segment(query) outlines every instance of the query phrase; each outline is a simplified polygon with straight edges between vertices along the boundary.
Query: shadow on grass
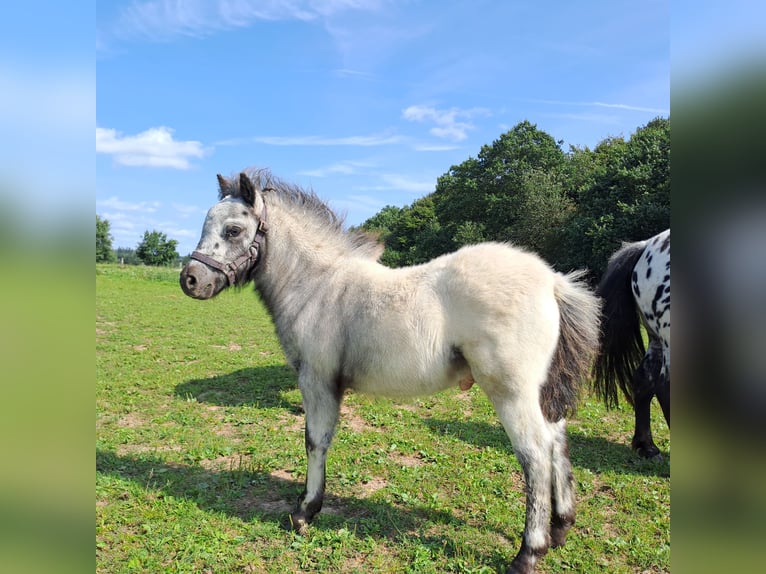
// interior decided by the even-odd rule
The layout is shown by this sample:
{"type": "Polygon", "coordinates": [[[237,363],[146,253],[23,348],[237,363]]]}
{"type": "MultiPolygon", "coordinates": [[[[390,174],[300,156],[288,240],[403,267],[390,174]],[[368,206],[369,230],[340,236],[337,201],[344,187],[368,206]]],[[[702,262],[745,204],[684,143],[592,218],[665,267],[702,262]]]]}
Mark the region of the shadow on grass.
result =
{"type": "Polygon", "coordinates": [[[249,405],[258,408],[283,408],[296,415],[303,412],[300,402],[287,401],[283,396],[285,392],[297,389],[296,375],[287,365],[279,365],[240,369],[234,372],[203,379],[195,379],[176,385],[175,394],[184,398],[193,398],[202,403],[229,406],[249,405]]]}
{"type": "MultiPolygon", "coordinates": [[[[113,451],[96,450],[96,474],[128,480],[146,489],[163,495],[192,501],[202,510],[227,514],[248,522],[255,520],[280,526],[283,530],[289,530],[289,515],[304,484],[300,482],[279,477],[260,470],[239,469],[225,470],[211,470],[198,466],[168,462],[151,455],[119,455],[113,451]]],[[[336,531],[340,528],[346,528],[360,538],[390,539],[394,544],[415,539],[450,556],[456,555],[459,544],[448,535],[423,533],[439,531],[445,525],[458,529],[465,528],[467,524],[449,511],[434,509],[409,503],[401,506],[394,503],[369,500],[364,498],[340,497],[326,493],[323,510],[317,516],[310,527],[315,530],[336,531]]],[[[484,559],[502,566],[503,557],[498,548],[484,559]]],[[[511,538],[511,544],[521,543],[515,532],[498,532],[499,536],[511,538]]],[[[518,525],[519,537],[524,524],[518,525]]]]}
{"type": "MultiPolygon", "coordinates": [[[[569,429],[570,460],[575,467],[586,468],[596,473],[611,471],[624,474],[634,474],[664,477],[670,477],[670,465],[669,454],[664,454],[662,460],[647,460],[639,457],[628,444],[616,443],[601,437],[587,436],[576,430],[569,429]]],[[[510,440],[499,422],[495,425],[483,422],[453,421],[429,418],[422,421],[430,430],[437,434],[454,436],[466,442],[479,447],[490,447],[506,451],[513,456],[513,449],[510,440]]]]}
{"type": "MultiPolygon", "coordinates": [[[[296,374],[286,365],[240,369],[230,373],[209,378],[191,380],[176,386],[175,393],[184,398],[194,397],[198,402],[226,406],[250,405],[259,408],[283,408],[295,415],[303,415],[303,410],[300,399],[292,401],[285,398],[283,393],[297,389],[296,374]]],[[[608,471],[630,474],[670,477],[670,457],[666,452],[661,460],[648,460],[640,458],[630,447],[628,443],[615,443],[602,437],[590,436],[569,428],[570,459],[575,467],[585,468],[598,473],[608,471]]],[[[505,450],[513,456],[513,450],[509,438],[500,424],[466,421],[455,421],[427,418],[422,421],[434,433],[452,435],[478,447],[489,447],[505,450]]]]}

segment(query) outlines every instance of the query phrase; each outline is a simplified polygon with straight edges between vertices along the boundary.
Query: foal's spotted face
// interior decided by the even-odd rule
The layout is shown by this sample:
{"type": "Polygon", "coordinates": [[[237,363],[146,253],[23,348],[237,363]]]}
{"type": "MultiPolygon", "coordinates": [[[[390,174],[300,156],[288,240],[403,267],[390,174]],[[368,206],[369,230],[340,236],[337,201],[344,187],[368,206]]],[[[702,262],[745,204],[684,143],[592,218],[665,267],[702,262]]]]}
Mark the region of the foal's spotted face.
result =
{"type": "MultiPolygon", "coordinates": [[[[208,211],[203,226],[202,234],[195,252],[224,265],[232,263],[248,251],[256,234],[258,222],[252,207],[241,198],[225,197],[208,211]]],[[[231,283],[224,272],[209,265],[203,261],[192,259],[181,272],[181,287],[186,294],[197,299],[208,299],[218,294],[231,283]]],[[[237,283],[245,283],[250,270],[246,264],[235,270],[237,283]]]]}
{"type": "Polygon", "coordinates": [[[257,225],[257,221],[250,206],[246,205],[244,201],[238,198],[227,197],[215,205],[209,210],[204,222],[201,237],[196,250],[224,262],[231,261],[244,252],[254,237],[257,225]]]}

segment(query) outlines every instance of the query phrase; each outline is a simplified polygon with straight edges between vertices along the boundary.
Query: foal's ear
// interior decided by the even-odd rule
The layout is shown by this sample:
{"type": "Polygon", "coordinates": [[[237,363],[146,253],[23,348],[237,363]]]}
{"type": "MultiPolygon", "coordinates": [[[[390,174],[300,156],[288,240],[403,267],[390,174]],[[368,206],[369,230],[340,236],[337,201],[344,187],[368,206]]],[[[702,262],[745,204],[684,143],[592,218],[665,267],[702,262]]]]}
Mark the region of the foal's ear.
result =
{"type": "Polygon", "coordinates": [[[239,187],[240,191],[240,196],[249,206],[254,207],[255,202],[256,192],[255,188],[250,178],[243,172],[240,175],[240,183],[239,187]]]}
{"type": "Polygon", "coordinates": [[[219,199],[223,199],[225,196],[230,195],[229,184],[228,180],[221,175],[222,174],[217,174],[217,178],[219,186],[219,199]]]}

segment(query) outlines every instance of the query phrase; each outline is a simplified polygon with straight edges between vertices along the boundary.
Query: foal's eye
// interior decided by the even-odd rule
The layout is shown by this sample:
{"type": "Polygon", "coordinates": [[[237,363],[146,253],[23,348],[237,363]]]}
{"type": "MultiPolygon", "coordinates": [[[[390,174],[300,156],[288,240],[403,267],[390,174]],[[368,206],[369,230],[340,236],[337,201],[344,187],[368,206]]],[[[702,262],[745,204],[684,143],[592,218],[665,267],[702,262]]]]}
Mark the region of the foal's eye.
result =
{"type": "Polygon", "coordinates": [[[226,229],[225,234],[226,238],[229,239],[237,237],[240,233],[241,232],[241,228],[234,226],[233,226],[226,229]]]}

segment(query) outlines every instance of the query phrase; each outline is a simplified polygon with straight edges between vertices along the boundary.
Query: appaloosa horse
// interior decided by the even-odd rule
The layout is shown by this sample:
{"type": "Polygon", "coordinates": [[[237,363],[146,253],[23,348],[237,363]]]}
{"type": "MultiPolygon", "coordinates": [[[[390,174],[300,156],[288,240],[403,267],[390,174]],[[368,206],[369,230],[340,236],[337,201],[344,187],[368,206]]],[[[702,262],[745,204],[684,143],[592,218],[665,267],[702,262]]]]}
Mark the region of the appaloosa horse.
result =
{"type": "Polygon", "coordinates": [[[475,382],[488,395],[512,443],[526,480],[526,523],[520,549],[508,571],[529,573],[551,545],[560,547],[575,519],[575,495],[567,442],[565,415],[575,408],[582,380],[587,378],[598,345],[600,302],[580,279],[581,274],[559,275],[535,255],[503,244],[492,243],[469,246],[419,266],[391,269],[377,262],[383,247],[363,233],[344,231],[341,220],[312,193],[277,180],[263,170],[247,172],[229,180],[219,175],[220,199],[207,213],[199,243],[180,276],[181,287],[188,296],[206,300],[232,285],[242,285],[252,280],[271,315],[288,361],[296,371],[305,411],[305,443],[308,461],[305,489],[291,518],[293,527],[301,533],[321,508],[325,489],[326,456],[334,434],[345,390],[396,397],[422,395],[475,382]]]}
{"type": "Polygon", "coordinates": [[[635,430],[631,445],[641,456],[649,458],[661,456],[653,440],[650,425],[650,410],[652,398],[656,395],[668,425],[670,425],[670,230],[668,229],[647,240],[625,244],[613,254],[596,292],[603,300],[603,313],[600,351],[594,367],[594,382],[596,390],[609,407],[618,404],[618,386],[635,410],[635,430]],[[650,342],[645,350],[641,327],[643,322],[650,342]]]}

